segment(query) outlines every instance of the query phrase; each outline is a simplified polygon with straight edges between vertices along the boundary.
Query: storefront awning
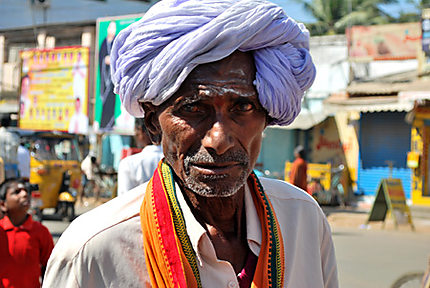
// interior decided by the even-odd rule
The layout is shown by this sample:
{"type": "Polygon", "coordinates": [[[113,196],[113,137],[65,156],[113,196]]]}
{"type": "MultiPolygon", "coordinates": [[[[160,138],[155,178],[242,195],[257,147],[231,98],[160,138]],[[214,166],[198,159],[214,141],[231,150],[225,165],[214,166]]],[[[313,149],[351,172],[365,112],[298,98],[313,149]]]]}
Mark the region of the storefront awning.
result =
{"type": "Polygon", "coordinates": [[[312,110],[304,108],[303,107],[300,113],[294,121],[294,122],[287,126],[276,126],[274,127],[285,129],[290,129],[288,130],[295,129],[305,130],[309,129],[325,120],[328,116],[329,114],[324,111],[318,110],[312,110]]]}
{"type": "Polygon", "coordinates": [[[377,97],[366,97],[348,98],[330,97],[326,99],[325,104],[326,108],[331,111],[346,111],[369,112],[379,112],[390,111],[394,112],[396,111],[401,112],[405,111],[407,112],[413,109],[414,104],[413,101],[402,101],[396,96],[381,96],[377,97]]]}

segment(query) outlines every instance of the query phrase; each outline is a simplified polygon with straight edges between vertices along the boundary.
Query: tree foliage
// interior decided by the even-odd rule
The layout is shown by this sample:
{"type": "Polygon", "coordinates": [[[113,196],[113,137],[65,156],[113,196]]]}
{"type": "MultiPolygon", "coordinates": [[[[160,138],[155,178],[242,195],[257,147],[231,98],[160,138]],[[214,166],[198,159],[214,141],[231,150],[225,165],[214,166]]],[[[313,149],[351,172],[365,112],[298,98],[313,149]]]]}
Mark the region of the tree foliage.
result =
{"type": "MultiPolygon", "coordinates": [[[[313,35],[336,34],[344,33],[347,27],[355,25],[373,25],[397,22],[397,20],[382,10],[380,4],[391,4],[398,3],[398,0],[295,0],[304,5],[302,6],[313,15],[317,22],[306,25],[313,35]]],[[[430,1],[430,0],[422,0],[425,1],[430,1]]]]}

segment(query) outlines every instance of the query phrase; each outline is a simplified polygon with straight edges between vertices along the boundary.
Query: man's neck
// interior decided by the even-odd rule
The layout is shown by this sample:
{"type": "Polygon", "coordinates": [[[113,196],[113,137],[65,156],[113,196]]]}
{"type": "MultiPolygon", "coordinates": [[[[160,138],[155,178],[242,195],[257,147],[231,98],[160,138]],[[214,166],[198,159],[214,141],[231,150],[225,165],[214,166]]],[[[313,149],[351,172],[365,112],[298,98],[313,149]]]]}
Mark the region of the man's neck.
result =
{"type": "Polygon", "coordinates": [[[214,246],[218,259],[224,260],[230,262],[237,273],[242,269],[248,254],[248,247],[246,235],[247,234],[246,227],[245,205],[244,203],[245,187],[242,187],[235,195],[228,197],[204,197],[186,189],[184,195],[188,202],[195,217],[206,230],[211,241],[214,246]]]}
{"type": "Polygon", "coordinates": [[[17,214],[7,213],[7,215],[12,224],[16,227],[20,226],[21,225],[26,221],[28,217],[28,213],[23,214],[21,213],[17,214]]]}
{"type": "Polygon", "coordinates": [[[228,234],[234,231],[237,232],[242,229],[241,225],[244,206],[244,186],[234,195],[229,197],[207,197],[201,196],[185,188],[185,195],[191,206],[193,213],[201,224],[206,228],[209,226],[213,227],[228,234]]]}

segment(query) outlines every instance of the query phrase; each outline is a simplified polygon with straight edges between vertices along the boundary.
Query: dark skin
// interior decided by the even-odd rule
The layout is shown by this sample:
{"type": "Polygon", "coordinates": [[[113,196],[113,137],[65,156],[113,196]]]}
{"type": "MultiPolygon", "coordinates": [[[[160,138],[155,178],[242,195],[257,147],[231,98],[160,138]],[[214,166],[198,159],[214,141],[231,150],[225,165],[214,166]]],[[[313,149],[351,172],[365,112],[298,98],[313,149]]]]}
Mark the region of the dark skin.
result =
{"type": "Polygon", "coordinates": [[[149,103],[142,103],[145,114],[145,123],[153,142],[161,142],[166,159],[173,169],[177,181],[182,188],[196,218],[206,229],[215,249],[218,259],[230,262],[237,274],[243,268],[249,251],[246,238],[246,225],[244,208],[244,185],[257,160],[261,145],[262,134],[268,122],[267,112],[261,107],[253,82],[255,75],[255,68],[252,55],[248,53],[236,52],[221,61],[200,65],[193,70],[177,92],[168,100],[160,106],[155,106],[149,103]]]}
{"type": "MultiPolygon", "coordinates": [[[[28,192],[24,184],[17,182],[13,182],[7,190],[6,193],[6,197],[4,201],[0,200],[0,206],[1,210],[4,214],[8,216],[12,224],[17,227],[21,225],[26,221],[29,216],[27,212],[30,207],[30,197],[28,192]]],[[[41,275],[43,280],[44,273],[46,268],[45,266],[41,266],[41,275]]]]}
{"type": "Polygon", "coordinates": [[[146,146],[151,144],[151,140],[142,128],[137,126],[135,128],[135,140],[138,148],[143,148],[146,146]]]}
{"type": "Polygon", "coordinates": [[[13,182],[6,192],[6,198],[4,201],[0,201],[0,207],[3,213],[8,216],[11,222],[15,226],[19,226],[24,223],[28,216],[27,212],[30,206],[30,197],[24,185],[20,183],[13,182]]]}

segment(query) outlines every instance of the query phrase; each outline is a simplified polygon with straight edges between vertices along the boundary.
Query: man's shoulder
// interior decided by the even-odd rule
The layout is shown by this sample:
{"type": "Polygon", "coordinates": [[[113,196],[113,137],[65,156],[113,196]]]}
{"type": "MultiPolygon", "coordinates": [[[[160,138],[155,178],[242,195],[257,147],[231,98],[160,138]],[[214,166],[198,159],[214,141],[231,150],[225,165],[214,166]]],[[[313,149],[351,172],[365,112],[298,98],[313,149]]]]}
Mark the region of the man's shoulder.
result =
{"type": "Polygon", "coordinates": [[[156,160],[157,162],[164,156],[162,150],[159,146],[155,145],[148,145],[143,148],[141,152],[128,156],[120,161],[121,166],[130,165],[131,165],[132,162],[134,166],[135,165],[139,163],[149,161],[156,160]],[[153,158],[155,157],[156,159],[153,158]]]}
{"type": "Polygon", "coordinates": [[[40,222],[38,221],[36,221],[32,219],[31,220],[32,229],[37,231],[39,233],[49,233],[50,235],[49,229],[44,225],[40,222]]]}
{"type": "Polygon", "coordinates": [[[140,208],[146,188],[146,183],[145,183],[120,196],[113,199],[104,204],[97,207],[83,214],[73,221],[60,238],[55,247],[55,249],[62,257],[70,260],[74,258],[81,250],[86,245],[95,237],[100,234],[106,233],[121,223],[139,217],[140,208]]]}
{"type": "Polygon", "coordinates": [[[262,177],[258,177],[266,193],[269,197],[273,197],[277,198],[281,200],[291,200],[293,199],[298,200],[302,200],[313,204],[318,205],[314,198],[309,195],[308,193],[297,187],[289,183],[282,180],[275,179],[262,177]]]}
{"type": "Polygon", "coordinates": [[[140,153],[137,153],[141,155],[159,154],[163,154],[163,153],[162,149],[160,145],[148,145],[144,147],[140,153]]]}
{"type": "Polygon", "coordinates": [[[137,153],[132,155],[130,155],[124,158],[119,162],[118,171],[122,171],[129,170],[138,165],[142,162],[144,158],[142,154],[142,152],[137,153]]]}

